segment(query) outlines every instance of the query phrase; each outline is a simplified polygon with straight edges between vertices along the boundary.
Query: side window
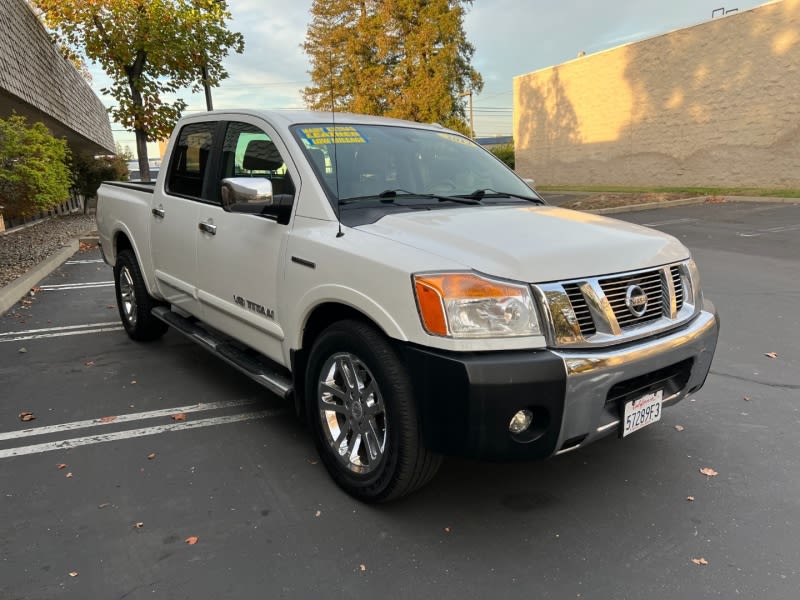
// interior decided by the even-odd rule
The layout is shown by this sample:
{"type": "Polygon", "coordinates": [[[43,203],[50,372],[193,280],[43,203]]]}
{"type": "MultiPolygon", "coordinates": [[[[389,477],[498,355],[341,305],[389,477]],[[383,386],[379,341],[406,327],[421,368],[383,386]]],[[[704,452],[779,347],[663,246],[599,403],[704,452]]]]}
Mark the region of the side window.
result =
{"type": "Polygon", "coordinates": [[[246,123],[232,122],[228,124],[224,141],[221,162],[220,182],[223,178],[238,177],[260,177],[269,179],[272,183],[274,195],[294,195],[295,191],[294,185],[283,158],[268,134],[257,127],[246,123]]]}
{"type": "Polygon", "coordinates": [[[186,125],[181,129],[177,143],[173,150],[166,185],[167,192],[178,195],[202,198],[203,184],[208,161],[213,145],[214,131],[216,127],[216,122],[206,122],[186,125]]]}

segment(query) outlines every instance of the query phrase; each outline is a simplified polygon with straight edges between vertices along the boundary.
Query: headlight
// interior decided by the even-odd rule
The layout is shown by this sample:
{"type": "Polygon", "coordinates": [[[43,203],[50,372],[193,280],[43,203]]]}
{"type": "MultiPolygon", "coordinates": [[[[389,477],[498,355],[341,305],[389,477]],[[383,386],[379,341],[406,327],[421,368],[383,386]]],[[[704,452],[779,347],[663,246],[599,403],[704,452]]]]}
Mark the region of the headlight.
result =
{"type": "Polygon", "coordinates": [[[413,277],[417,303],[422,323],[427,332],[433,335],[461,338],[517,337],[539,335],[541,331],[535,304],[528,286],[494,280],[471,273],[418,274],[413,277]]]}
{"type": "Polygon", "coordinates": [[[696,309],[701,308],[703,303],[700,282],[700,276],[695,261],[689,258],[684,264],[684,285],[686,301],[692,303],[696,309]]]}

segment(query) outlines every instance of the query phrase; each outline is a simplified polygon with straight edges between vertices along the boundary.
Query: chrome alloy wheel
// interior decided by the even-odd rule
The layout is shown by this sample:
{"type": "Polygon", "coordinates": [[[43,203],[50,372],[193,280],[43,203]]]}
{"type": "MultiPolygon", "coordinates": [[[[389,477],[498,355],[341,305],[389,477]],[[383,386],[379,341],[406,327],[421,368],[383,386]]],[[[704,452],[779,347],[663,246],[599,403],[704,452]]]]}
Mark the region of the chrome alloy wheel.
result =
{"type": "Polygon", "coordinates": [[[135,327],[137,323],[137,303],[134,285],[133,278],[128,266],[123,266],[120,271],[119,276],[119,286],[121,306],[124,317],[130,327],[135,327]]]}
{"type": "Polygon", "coordinates": [[[334,454],[345,468],[356,474],[369,474],[377,468],[384,454],[387,438],[386,412],[383,400],[375,378],[365,364],[352,353],[336,353],[328,358],[320,372],[320,380],[317,386],[318,409],[324,435],[334,454]]]}

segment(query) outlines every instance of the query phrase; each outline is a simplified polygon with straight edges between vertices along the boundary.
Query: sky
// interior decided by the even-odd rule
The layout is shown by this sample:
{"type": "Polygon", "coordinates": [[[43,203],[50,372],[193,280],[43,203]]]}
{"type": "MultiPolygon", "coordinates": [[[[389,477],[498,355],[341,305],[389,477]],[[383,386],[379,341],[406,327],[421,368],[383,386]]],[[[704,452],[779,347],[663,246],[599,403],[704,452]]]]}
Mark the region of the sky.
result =
{"type": "MultiPolygon", "coordinates": [[[[581,51],[590,54],[710,20],[715,9],[744,10],[764,4],[764,0],[521,0],[475,0],[469,8],[463,23],[467,38],[476,47],[472,65],[484,76],[483,91],[473,97],[476,137],[511,135],[512,129],[513,77],[575,59],[581,51]]],[[[310,83],[308,60],[301,47],[310,18],[311,0],[227,0],[232,17],[228,27],[245,35],[244,54],[231,56],[224,62],[231,76],[212,91],[215,108],[245,108],[282,109],[303,108],[301,89],[310,83]]],[[[99,67],[90,65],[95,90],[108,107],[113,99],[101,95],[99,90],[109,82],[99,67]]],[[[206,110],[202,93],[181,95],[189,104],[187,112],[206,110]]],[[[112,123],[116,142],[134,149],[134,136],[112,123]]],[[[150,157],[158,155],[150,149],[150,157]]]]}

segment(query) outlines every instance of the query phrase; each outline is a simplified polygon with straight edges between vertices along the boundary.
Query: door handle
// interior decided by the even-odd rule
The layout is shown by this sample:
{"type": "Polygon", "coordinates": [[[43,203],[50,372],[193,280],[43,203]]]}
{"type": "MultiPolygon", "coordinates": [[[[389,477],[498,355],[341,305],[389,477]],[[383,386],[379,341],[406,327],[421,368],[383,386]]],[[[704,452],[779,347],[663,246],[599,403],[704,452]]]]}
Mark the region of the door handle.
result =
{"type": "Polygon", "coordinates": [[[153,208],[151,211],[154,217],[163,219],[165,216],[165,212],[163,208],[159,207],[160,208],[153,208]]]}
{"type": "Polygon", "coordinates": [[[198,226],[200,230],[212,235],[216,235],[216,226],[210,223],[204,222],[199,222],[198,226]]]}

